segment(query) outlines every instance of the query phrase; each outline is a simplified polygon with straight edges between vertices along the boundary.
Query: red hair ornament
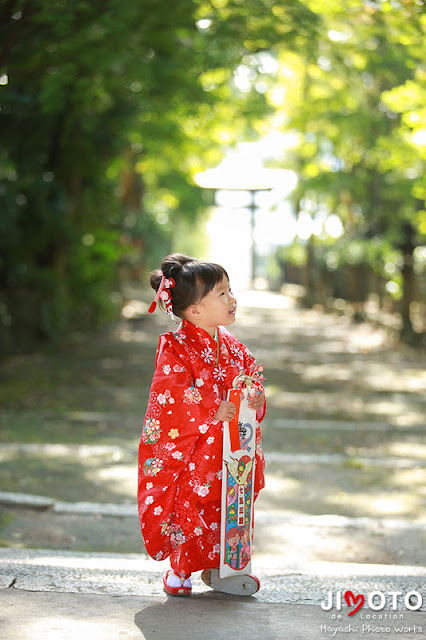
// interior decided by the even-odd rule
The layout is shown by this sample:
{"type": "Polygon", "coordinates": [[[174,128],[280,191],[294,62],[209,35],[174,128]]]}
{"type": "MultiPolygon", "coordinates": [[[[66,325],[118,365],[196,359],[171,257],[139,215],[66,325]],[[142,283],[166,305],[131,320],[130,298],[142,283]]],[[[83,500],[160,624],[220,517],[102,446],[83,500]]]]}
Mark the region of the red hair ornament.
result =
{"type": "Polygon", "coordinates": [[[166,311],[166,313],[172,316],[173,314],[173,306],[171,293],[169,289],[175,286],[175,280],[172,278],[166,278],[163,273],[160,284],[155,297],[148,310],[148,312],[152,314],[155,310],[159,299],[163,301],[166,311]]]}

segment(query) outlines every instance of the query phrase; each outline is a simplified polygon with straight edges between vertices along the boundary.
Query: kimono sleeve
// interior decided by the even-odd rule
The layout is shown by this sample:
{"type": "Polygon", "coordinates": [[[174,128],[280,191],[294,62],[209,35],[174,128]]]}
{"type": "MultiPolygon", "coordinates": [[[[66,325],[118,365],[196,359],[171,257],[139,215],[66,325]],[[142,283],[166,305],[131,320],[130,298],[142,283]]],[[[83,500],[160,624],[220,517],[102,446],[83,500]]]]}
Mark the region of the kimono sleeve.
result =
{"type": "MultiPolygon", "coordinates": [[[[157,560],[165,559],[170,554],[173,547],[184,542],[187,538],[176,520],[178,509],[180,475],[187,470],[197,440],[205,430],[205,426],[217,422],[214,418],[221,400],[208,389],[196,387],[192,376],[190,363],[174,338],[162,336],[157,353],[156,364],[147,411],[143,426],[139,449],[138,474],[138,508],[142,531],[148,553],[157,560]]],[[[200,519],[193,505],[194,512],[189,519],[194,522],[200,519]]]]}

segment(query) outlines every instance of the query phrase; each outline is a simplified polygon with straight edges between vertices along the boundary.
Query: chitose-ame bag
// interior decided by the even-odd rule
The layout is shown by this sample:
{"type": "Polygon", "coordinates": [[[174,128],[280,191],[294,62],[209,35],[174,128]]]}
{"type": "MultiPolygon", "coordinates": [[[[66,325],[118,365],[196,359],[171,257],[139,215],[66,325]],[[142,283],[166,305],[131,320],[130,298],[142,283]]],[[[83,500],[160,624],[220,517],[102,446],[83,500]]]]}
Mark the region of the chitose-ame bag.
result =
{"type": "Polygon", "coordinates": [[[252,553],[255,462],[256,436],[256,411],[249,408],[248,402],[251,389],[252,377],[241,375],[234,380],[234,388],[228,391],[228,400],[234,403],[237,409],[234,418],[229,422],[224,422],[223,443],[221,520],[220,579],[237,574],[250,574],[252,553]]]}

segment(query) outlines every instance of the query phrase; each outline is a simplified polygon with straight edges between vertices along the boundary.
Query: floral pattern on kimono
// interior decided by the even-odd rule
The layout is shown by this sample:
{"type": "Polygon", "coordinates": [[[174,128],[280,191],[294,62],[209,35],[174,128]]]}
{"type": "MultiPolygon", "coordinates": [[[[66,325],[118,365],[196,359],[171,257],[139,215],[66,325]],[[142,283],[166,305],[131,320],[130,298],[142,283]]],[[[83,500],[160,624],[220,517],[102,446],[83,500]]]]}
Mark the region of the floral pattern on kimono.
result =
{"type": "MultiPolygon", "coordinates": [[[[226,398],[235,376],[248,370],[255,360],[251,353],[223,327],[218,328],[218,343],[204,330],[184,320],[177,331],[161,335],[156,355],[155,370],[139,447],[138,490],[138,509],[142,533],[147,551],[155,560],[163,560],[171,555],[175,560],[184,554],[197,558],[190,567],[192,571],[219,565],[219,549],[223,430],[223,422],[214,419],[221,401],[226,398]]],[[[256,439],[255,498],[264,484],[264,464],[259,423],[264,417],[265,407],[257,413],[256,439]]]]}

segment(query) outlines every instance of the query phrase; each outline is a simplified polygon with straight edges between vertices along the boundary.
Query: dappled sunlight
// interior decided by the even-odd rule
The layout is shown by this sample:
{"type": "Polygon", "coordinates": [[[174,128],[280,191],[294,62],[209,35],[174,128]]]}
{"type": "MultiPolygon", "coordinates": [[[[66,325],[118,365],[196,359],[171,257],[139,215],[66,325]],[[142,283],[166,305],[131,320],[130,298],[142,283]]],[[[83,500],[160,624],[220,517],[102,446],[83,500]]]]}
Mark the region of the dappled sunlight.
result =
{"type": "Polygon", "coordinates": [[[326,510],[326,493],[320,497],[316,487],[312,487],[307,483],[303,473],[298,473],[292,466],[292,471],[287,473],[284,470],[279,472],[271,472],[276,465],[267,463],[267,471],[265,486],[256,503],[256,510],[273,513],[275,511],[281,514],[297,514],[312,509],[312,502],[315,503],[314,513],[324,513],[326,510]],[[272,467],[271,471],[268,470],[272,467]]]}
{"type": "Polygon", "coordinates": [[[320,414],[327,414],[331,420],[380,420],[385,421],[390,425],[400,426],[423,425],[424,419],[421,405],[417,408],[410,397],[400,396],[396,398],[392,396],[385,400],[377,399],[341,389],[327,389],[326,393],[321,390],[314,390],[302,392],[281,391],[276,385],[267,385],[269,408],[279,410],[286,416],[297,417],[301,415],[308,418],[315,418],[320,414]]]}
{"type": "MultiPolygon", "coordinates": [[[[376,531],[367,527],[355,527],[349,523],[345,526],[317,526],[312,519],[304,522],[299,519],[289,520],[284,522],[269,520],[264,522],[261,517],[255,523],[254,563],[258,557],[257,553],[262,554],[262,567],[265,563],[263,556],[274,558],[276,563],[278,557],[280,562],[286,561],[289,568],[301,566],[305,563],[319,561],[336,563],[340,562],[369,563],[391,563],[394,559],[383,539],[383,532],[376,531]]],[[[271,562],[269,572],[274,573],[274,562],[271,562]]]]}
{"type": "Polygon", "coordinates": [[[121,311],[121,315],[128,320],[135,320],[140,319],[144,317],[148,311],[148,305],[146,302],[139,300],[129,300],[123,307],[121,311]]]}
{"type": "Polygon", "coordinates": [[[266,486],[259,499],[266,502],[269,498],[284,498],[282,497],[301,489],[301,481],[293,478],[267,474],[266,486]]]}
{"type": "Polygon", "coordinates": [[[330,506],[339,511],[344,510],[351,512],[356,512],[372,518],[390,518],[395,517],[416,518],[420,513],[422,506],[422,501],[420,496],[412,492],[393,491],[391,495],[387,492],[348,492],[340,491],[335,495],[328,495],[327,502],[330,506]]]}
{"type": "Polygon", "coordinates": [[[410,392],[414,393],[426,391],[426,372],[414,369],[406,369],[402,372],[395,368],[391,368],[385,363],[374,363],[354,361],[348,362],[337,362],[306,365],[303,370],[302,375],[305,380],[322,380],[331,382],[333,380],[352,380],[359,385],[367,387],[371,390],[384,390],[387,392],[410,392]]]}
{"type": "Polygon", "coordinates": [[[308,381],[321,380],[326,380],[331,382],[333,380],[349,380],[351,377],[351,372],[348,367],[342,364],[332,363],[326,364],[304,366],[302,375],[304,379],[308,381]]]}
{"type": "Polygon", "coordinates": [[[142,343],[142,344],[146,343],[150,344],[153,338],[147,333],[141,330],[133,330],[123,326],[119,332],[119,339],[124,342],[131,342],[142,343]]]}
{"type": "Polygon", "coordinates": [[[338,461],[340,457],[325,456],[322,462],[319,455],[293,457],[289,456],[285,461],[280,462],[279,458],[270,458],[266,452],[267,470],[266,485],[257,503],[258,510],[271,512],[276,511],[288,514],[302,514],[309,513],[316,516],[331,514],[338,516],[365,517],[376,519],[385,518],[403,517],[413,521],[426,517],[425,504],[426,468],[398,468],[389,461],[389,467],[378,466],[373,463],[369,466],[367,458],[338,461]]]}
{"type": "Polygon", "coordinates": [[[390,443],[384,443],[382,447],[382,452],[392,456],[397,456],[412,457],[418,459],[426,460],[426,444],[422,444],[417,442],[405,442],[398,441],[390,443]]]}
{"type": "Polygon", "coordinates": [[[382,401],[371,399],[364,403],[365,410],[369,413],[375,416],[386,419],[390,424],[394,424],[402,427],[417,424],[424,425],[424,417],[421,412],[421,406],[417,410],[409,397],[399,396],[392,396],[387,400],[382,401]]]}
{"type": "Polygon", "coordinates": [[[391,343],[391,339],[389,334],[384,328],[376,327],[372,324],[368,323],[364,323],[357,326],[352,325],[352,329],[347,344],[347,350],[352,353],[369,353],[383,349],[383,347],[391,343]]]}
{"type": "Polygon", "coordinates": [[[135,498],[137,489],[137,464],[130,465],[117,465],[106,467],[101,467],[87,472],[88,479],[95,485],[101,485],[110,493],[112,502],[118,499],[122,499],[123,495],[126,495],[130,498],[135,498]]]}
{"type": "Polygon", "coordinates": [[[350,318],[345,316],[341,317],[332,316],[311,311],[306,311],[303,324],[299,324],[295,333],[301,335],[316,337],[317,341],[311,345],[312,352],[320,354],[338,353],[345,354],[367,354],[382,350],[391,343],[389,334],[384,330],[365,323],[361,325],[354,325],[350,318]]]}
{"type": "Polygon", "coordinates": [[[25,445],[21,449],[12,446],[0,447],[0,485],[3,491],[19,491],[72,502],[84,501],[101,502],[131,502],[135,501],[137,465],[136,461],[137,445],[135,441],[133,449],[125,450],[119,447],[98,447],[94,446],[70,447],[63,445],[47,445],[45,454],[43,445],[25,445]],[[24,463],[24,473],[19,463],[24,463]]]}
{"type": "MultiPolygon", "coordinates": [[[[392,368],[383,363],[371,363],[364,367],[362,372],[364,384],[370,388],[378,390],[411,392],[415,393],[420,392],[426,392],[426,371],[406,368],[402,371],[397,368],[392,368]]],[[[356,375],[356,369],[353,374],[356,375]]]]}
{"type": "MultiPolygon", "coordinates": [[[[280,339],[295,345],[299,339],[316,338],[310,345],[312,354],[328,355],[332,353],[339,354],[369,354],[382,351],[390,346],[393,341],[389,333],[382,327],[366,322],[359,324],[353,323],[350,317],[346,315],[324,314],[321,309],[298,309],[296,314],[292,313],[283,313],[280,318],[281,322],[280,339]]],[[[281,294],[265,291],[247,291],[239,292],[239,302],[246,321],[247,314],[253,313],[258,309],[294,309],[303,294],[296,285],[285,285],[281,294]]],[[[424,371],[419,378],[424,380],[424,371]]],[[[417,372],[413,370],[414,377],[417,372]]]]}
{"type": "MultiPolygon", "coordinates": [[[[399,470],[394,472],[392,479],[392,486],[411,490],[412,492],[417,491],[420,496],[426,497],[426,468],[417,468],[415,469],[399,470]]],[[[426,502],[419,505],[419,515],[426,516],[426,502]]]]}

